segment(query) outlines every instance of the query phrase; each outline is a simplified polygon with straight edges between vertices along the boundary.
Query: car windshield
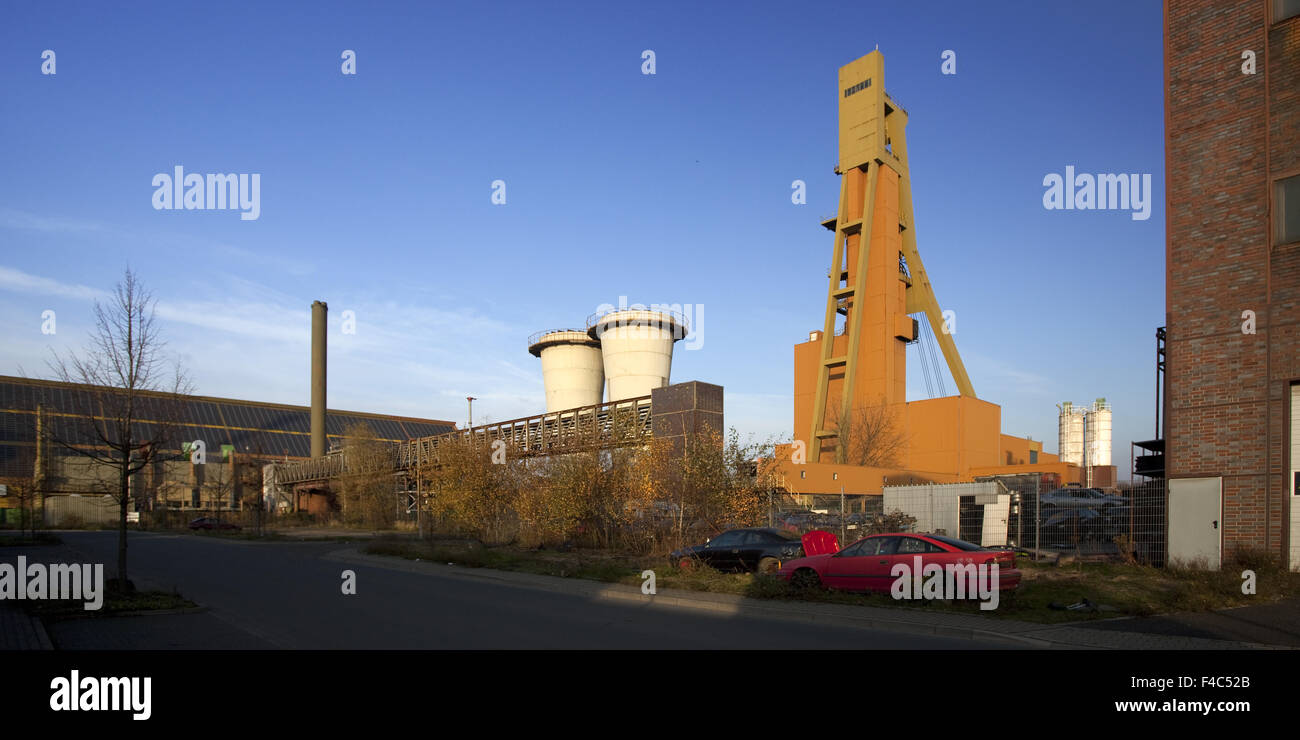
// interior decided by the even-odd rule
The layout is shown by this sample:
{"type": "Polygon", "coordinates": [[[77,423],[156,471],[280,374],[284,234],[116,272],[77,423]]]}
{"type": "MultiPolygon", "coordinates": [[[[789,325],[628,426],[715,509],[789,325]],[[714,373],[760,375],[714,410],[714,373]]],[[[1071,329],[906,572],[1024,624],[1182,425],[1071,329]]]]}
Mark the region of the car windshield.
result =
{"type": "Polygon", "coordinates": [[[926,537],[934,540],[957,548],[966,551],[979,551],[987,549],[979,545],[946,536],[927,534],[926,537]]]}

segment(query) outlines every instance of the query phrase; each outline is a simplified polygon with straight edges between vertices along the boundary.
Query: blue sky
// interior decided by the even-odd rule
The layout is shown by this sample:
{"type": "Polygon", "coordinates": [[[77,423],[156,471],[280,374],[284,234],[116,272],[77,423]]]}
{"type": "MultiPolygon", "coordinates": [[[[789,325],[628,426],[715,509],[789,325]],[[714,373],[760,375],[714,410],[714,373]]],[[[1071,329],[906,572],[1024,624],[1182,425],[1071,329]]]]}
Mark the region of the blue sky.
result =
{"type": "MultiPolygon", "coordinates": [[[[544,409],[541,369],[524,344],[534,330],[580,325],[598,306],[620,301],[703,305],[700,348],[676,353],[673,380],[701,380],[725,386],[728,424],[760,437],[791,434],[792,346],[821,324],[832,239],[818,222],[835,211],[837,68],[879,46],[886,61],[886,88],[911,114],[908,131],[919,247],[942,307],[957,312],[956,340],[979,396],[1002,405],[1004,432],[1031,436],[1056,451],[1056,403],[1106,396],[1114,405],[1116,462],[1126,477],[1129,441],[1154,433],[1154,328],[1164,323],[1164,191],[1160,4],[1153,2],[871,3],[224,3],[196,8],[173,3],[8,5],[0,13],[0,311],[0,373],[46,376],[48,351],[83,345],[95,296],[110,289],[129,264],[156,293],[167,339],[205,395],[307,404],[309,305],[318,298],[331,306],[329,402],[332,407],[464,421],[466,395],[476,395],[475,419],[503,420],[544,409]],[[1087,173],[1151,173],[1155,194],[1149,220],[1133,220],[1127,211],[1045,211],[1043,177],[1071,165],[1087,173]],[[179,165],[193,173],[260,173],[260,218],[241,221],[237,211],[154,210],[152,178],[179,165]],[[342,50],[356,50],[357,75],[341,74],[342,50]],[[57,311],[57,335],[40,333],[43,310],[57,311]],[[941,75],[941,52],[956,51],[957,75],[941,75]],[[794,179],[807,182],[807,205],[790,202],[794,179]],[[356,334],[339,332],[342,310],[356,311],[356,334]],[[56,75],[40,74],[44,49],[56,51],[56,75]],[[506,182],[506,204],[491,203],[492,181],[506,182]],[[656,75],[641,74],[645,49],[656,54],[656,75]]],[[[915,354],[909,355],[909,396],[927,398],[915,354]]]]}

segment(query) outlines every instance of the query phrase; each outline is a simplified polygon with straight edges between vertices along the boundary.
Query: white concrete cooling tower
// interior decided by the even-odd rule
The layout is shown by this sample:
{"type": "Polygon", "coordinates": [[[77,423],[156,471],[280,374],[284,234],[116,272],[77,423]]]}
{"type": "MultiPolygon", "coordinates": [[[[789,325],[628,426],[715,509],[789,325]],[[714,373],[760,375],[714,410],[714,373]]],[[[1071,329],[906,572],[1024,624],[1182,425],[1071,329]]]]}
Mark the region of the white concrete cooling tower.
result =
{"type": "Polygon", "coordinates": [[[688,329],[684,318],[671,312],[633,308],[592,315],[588,320],[588,336],[600,342],[603,358],[605,375],[608,380],[608,401],[614,402],[650,394],[652,390],[669,384],[674,342],[685,337],[688,329]]]}
{"type": "Polygon", "coordinates": [[[590,337],[586,331],[579,329],[561,329],[534,334],[529,339],[529,352],[541,359],[548,413],[601,403],[604,389],[605,375],[600,341],[590,337]]]}

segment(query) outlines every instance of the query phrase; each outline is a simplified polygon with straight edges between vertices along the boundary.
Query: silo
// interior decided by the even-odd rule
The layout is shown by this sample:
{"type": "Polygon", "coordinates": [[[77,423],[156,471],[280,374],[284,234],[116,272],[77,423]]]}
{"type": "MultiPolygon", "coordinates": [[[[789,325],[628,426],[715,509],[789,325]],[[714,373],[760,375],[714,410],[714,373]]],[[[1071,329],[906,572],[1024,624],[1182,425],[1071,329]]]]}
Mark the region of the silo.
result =
{"type": "Polygon", "coordinates": [[[559,329],[535,333],[529,339],[529,352],[541,359],[546,399],[546,409],[548,413],[601,403],[604,387],[604,369],[600,342],[590,337],[586,331],[579,329],[559,329]]]}
{"type": "Polygon", "coordinates": [[[605,375],[608,380],[608,401],[613,402],[651,394],[652,389],[669,385],[674,342],[684,337],[688,331],[684,318],[671,312],[633,308],[592,315],[588,320],[588,336],[600,342],[603,356],[605,375]]]}
{"type": "Polygon", "coordinates": [[[1086,435],[1087,461],[1089,466],[1111,466],[1112,450],[1112,426],[1111,409],[1105,398],[1098,398],[1087,414],[1086,435]]]}
{"type": "Polygon", "coordinates": [[[1075,410],[1072,403],[1067,401],[1059,405],[1058,432],[1060,461],[1081,466],[1084,464],[1084,429],[1085,415],[1083,410],[1075,410]]]}

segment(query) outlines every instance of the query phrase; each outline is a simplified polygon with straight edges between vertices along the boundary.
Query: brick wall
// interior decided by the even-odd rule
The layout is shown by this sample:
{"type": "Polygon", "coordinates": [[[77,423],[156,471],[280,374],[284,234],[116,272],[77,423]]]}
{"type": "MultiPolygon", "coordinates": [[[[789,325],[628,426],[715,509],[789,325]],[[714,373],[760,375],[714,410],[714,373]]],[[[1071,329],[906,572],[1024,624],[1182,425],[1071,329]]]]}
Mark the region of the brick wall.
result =
{"type": "Polygon", "coordinates": [[[1265,547],[1282,555],[1290,509],[1283,473],[1289,466],[1285,444],[1286,387],[1300,372],[1297,326],[1300,322],[1300,246],[1270,245],[1269,200],[1273,178],[1300,167],[1300,18],[1270,26],[1267,0],[1167,0],[1165,10],[1167,178],[1167,467],[1169,478],[1223,476],[1223,529],[1225,558],[1245,547],[1265,547]],[[1257,74],[1242,74],[1243,50],[1256,52],[1257,74]],[[1242,334],[1242,311],[1255,311],[1257,334],[1242,334]]]}

